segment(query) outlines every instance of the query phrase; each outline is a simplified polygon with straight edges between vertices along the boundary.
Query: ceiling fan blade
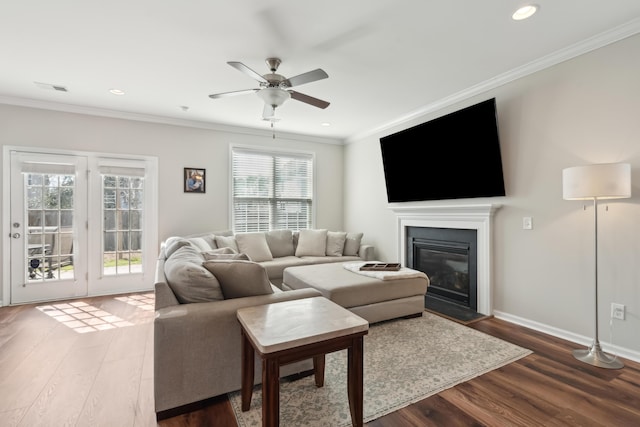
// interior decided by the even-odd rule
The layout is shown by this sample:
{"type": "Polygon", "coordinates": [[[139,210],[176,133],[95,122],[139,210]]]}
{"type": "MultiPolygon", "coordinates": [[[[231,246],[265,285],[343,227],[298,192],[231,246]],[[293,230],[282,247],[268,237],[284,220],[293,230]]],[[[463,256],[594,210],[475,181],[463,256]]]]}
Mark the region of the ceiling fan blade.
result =
{"type": "Polygon", "coordinates": [[[261,75],[255,71],[243,64],[243,63],[235,61],[226,62],[231,66],[253,78],[262,83],[268,84],[268,81],[261,75]]]}
{"type": "Polygon", "coordinates": [[[249,89],[237,91],[236,91],[214,94],[209,95],[210,98],[215,99],[232,96],[245,94],[254,93],[261,89],[255,88],[257,89],[249,89]]]}
{"type": "Polygon", "coordinates": [[[318,99],[302,93],[290,90],[291,98],[311,105],[319,108],[323,109],[327,108],[330,104],[329,102],[318,99]]]}
{"type": "Polygon", "coordinates": [[[312,71],[311,71],[289,78],[285,80],[285,84],[289,87],[297,86],[319,80],[329,77],[327,73],[321,69],[317,69],[312,71]]]}

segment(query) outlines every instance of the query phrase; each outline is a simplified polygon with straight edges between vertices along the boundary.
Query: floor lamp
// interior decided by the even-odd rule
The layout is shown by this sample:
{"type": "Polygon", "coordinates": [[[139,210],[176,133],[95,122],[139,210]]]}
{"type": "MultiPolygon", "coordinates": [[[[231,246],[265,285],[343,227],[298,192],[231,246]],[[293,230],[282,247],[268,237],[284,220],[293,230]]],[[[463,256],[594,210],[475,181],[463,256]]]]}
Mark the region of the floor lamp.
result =
{"type": "Polygon", "coordinates": [[[618,358],[613,358],[602,351],[598,337],[598,212],[597,208],[598,200],[606,199],[627,198],[631,197],[631,178],[630,165],[625,163],[617,164],[596,164],[563,169],[563,199],[568,200],[593,200],[595,236],[595,334],[593,343],[589,349],[573,350],[574,357],[579,360],[601,368],[614,369],[621,369],[624,365],[618,358]]]}

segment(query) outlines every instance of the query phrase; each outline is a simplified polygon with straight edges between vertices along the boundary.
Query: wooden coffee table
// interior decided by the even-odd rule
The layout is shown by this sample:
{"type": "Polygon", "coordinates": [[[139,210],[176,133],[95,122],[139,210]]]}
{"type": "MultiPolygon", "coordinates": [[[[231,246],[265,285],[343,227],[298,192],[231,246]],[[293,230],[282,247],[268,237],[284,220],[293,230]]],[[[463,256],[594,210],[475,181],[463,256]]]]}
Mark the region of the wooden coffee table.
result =
{"type": "Polygon", "coordinates": [[[250,407],[254,377],[254,349],[262,359],[262,412],[263,426],[279,426],[279,366],[313,357],[316,387],[322,387],[324,383],[324,370],[325,354],[348,348],[348,398],[353,426],[363,426],[363,337],[368,333],[369,323],[365,320],[342,307],[323,297],[314,297],[238,309],[237,317],[241,325],[242,337],[242,411],[248,411],[250,407]]]}

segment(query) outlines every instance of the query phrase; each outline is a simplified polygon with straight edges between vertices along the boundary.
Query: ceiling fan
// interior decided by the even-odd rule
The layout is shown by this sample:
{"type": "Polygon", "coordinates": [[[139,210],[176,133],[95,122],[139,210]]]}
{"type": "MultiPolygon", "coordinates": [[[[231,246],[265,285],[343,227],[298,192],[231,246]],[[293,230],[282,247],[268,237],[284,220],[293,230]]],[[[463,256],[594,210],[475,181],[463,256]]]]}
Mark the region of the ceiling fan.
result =
{"type": "Polygon", "coordinates": [[[231,66],[253,78],[259,82],[259,88],[249,89],[208,95],[210,98],[215,99],[226,97],[251,93],[256,93],[264,101],[265,105],[263,112],[263,120],[275,121],[275,109],[291,98],[322,109],[328,107],[330,103],[326,101],[292,90],[290,88],[323,79],[328,77],[327,73],[321,69],[317,69],[292,77],[288,78],[276,73],[281,61],[279,58],[267,58],[266,62],[271,72],[270,74],[261,75],[242,63],[235,61],[226,62],[231,66]]]}

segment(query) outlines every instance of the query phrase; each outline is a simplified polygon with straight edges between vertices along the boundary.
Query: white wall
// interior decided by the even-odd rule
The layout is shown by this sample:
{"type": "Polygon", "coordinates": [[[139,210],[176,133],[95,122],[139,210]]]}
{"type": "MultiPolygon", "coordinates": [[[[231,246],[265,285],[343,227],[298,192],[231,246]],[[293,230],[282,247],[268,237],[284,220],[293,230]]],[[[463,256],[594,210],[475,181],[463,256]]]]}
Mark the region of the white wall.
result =
{"type": "MultiPolygon", "coordinates": [[[[229,191],[229,145],[234,144],[269,147],[314,153],[316,161],[316,227],[337,230],[343,229],[343,147],[335,141],[306,140],[300,137],[277,134],[274,140],[268,131],[261,135],[254,132],[237,133],[103,117],[0,104],[0,146],[33,147],[97,152],[143,154],[157,156],[159,175],[159,241],[171,236],[230,228],[229,191]],[[196,194],[183,192],[183,167],[206,168],[206,194],[196,194]]],[[[2,225],[6,228],[9,221],[8,206],[2,206],[2,225]]],[[[7,257],[0,244],[0,259],[7,257]]],[[[7,304],[8,298],[3,298],[0,285],[0,300],[7,304]]],[[[4,157],[0,162],[3,168],[6,164],[4,157]]],[[[0,173],[0,189],[4,186],[0,173]]],[[[6,274],[0,274],[6,280],[6,274]]]]}
{"type": "Polygon", "coordinates": [[[640,359],[640,180],[640,42],[637,35],[491,90],[486,93],[399,127],[352,142],[345,149],[346,178],[345,195],[345,227],[361,229],[378,250],[379,258],[384,261],[397,261],[396,221],[387,204],[379,144],[379,137],[492,97],[496,96],[507,196],[498,198],[416,203],[421,205],[463,204],[489,202],[503,204],[494,221],[494,309],[498,316],[586,344],[594,337],[594,284],[593,211],[590,204],[583,212],[582,202],[562,200],[562,168],[592,163],[629,162],[632,167],[632,199],[610,201],[608,212],[603,204],[599,212],[599,338],[605,348],[618,352],[622,356],[640,359]],[[614,321],[610,327],[610,306],[612,302],[626,304],[627,314],[626,321],[614,321]],[[522,216],[533,216],[533,230],[522,230],[522,216]]]}

